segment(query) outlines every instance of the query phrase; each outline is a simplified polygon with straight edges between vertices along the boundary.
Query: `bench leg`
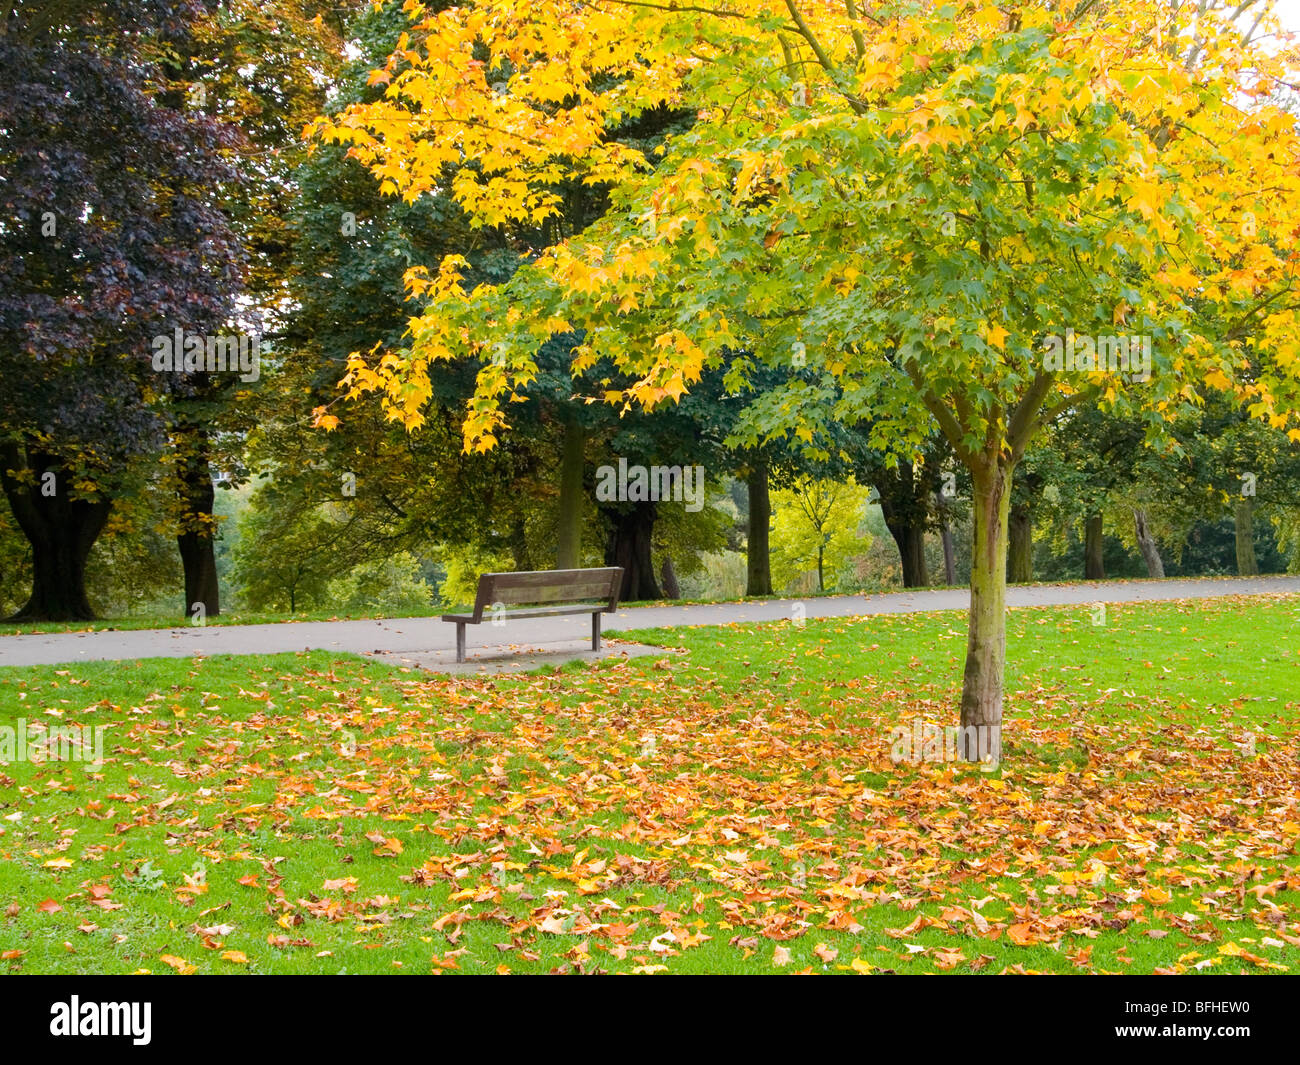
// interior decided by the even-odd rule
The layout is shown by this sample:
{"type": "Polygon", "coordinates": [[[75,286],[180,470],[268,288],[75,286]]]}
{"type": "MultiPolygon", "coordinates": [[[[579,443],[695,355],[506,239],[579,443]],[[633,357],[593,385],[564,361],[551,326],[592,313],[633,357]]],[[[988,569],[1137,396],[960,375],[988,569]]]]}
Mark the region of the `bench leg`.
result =
{"type": "Polygon", "coordinates": [[[595,652],[601,649],[601,612],[593,612],[592,617],[592,651],[595,652]]]}
{"type": "Polygon", "coordinates": [[[456,660],[459,664],[465,662],[465,622],[456,622],[456,660]]]}

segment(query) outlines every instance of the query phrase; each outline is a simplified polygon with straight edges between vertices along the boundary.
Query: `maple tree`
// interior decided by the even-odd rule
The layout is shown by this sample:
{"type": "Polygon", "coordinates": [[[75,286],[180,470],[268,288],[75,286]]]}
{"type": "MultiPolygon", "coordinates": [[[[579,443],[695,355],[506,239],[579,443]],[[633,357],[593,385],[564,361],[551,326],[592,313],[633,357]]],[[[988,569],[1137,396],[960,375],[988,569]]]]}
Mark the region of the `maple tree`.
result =
{"type": "MultiPolygon", "coordinates": [[[[805,361],[836,385],[839,400],[802,379],[761,397],[765,432],[811,439],[821,422],[876,413],[873,438],[906,457],[936,422],[972,479],[974,535],[969,636],[961,708],[962,726],[1001,727],[1007,511],[1014,468],[1044,424],[1082,403],[1140,412],[1153,436],[1166,416],[1218,389],[1294,437],[1300,385],[1291,240],[1298,215],[1295,123],[1269,96],[1295,79],[1293,51],[1254,44],[1222,5],[1167,5],[1141,0],[1077,4],[908,3],[863,7],[854,0],[752,0],[679,9],[614,0],[468,3],[435,13],[411,0],[412,29],[374,79],[387,86],[384,100],[312,124],[308,134],[347,143],[390,192],[412,199],[441,186],[453,166],[452,191],[481,226],[548,217],[560,209],[557,183],[574,179],[611,186],[611,211],[581,234],[542,251],[505,286],[462,287],[456,257],[408,270],[407,285],[428,307],[412,324],[410,349],[351,360],[345,383],[354,397],[377,391],[391,417],[419,426],[431,362],[496,354],[483,362],[465,426],[468,448],[490,448],[507,425],[505,405],[535,375],[535,348],[557,330],[585,329],[574,372],[605,356],[636,380],[606,397],[617,404],[673,402],[729,353],[728,382],[742,390],[751,365],[805,361]],[[1116,364],[1071,372],[1046,366],[1042,338],[1068,330],[1097,336],[1118,331],[1151,339],[1154,357],[1149,381],[1116,364]],[[613,121],[664,106],[696,108],[697,120],[653,163],[605,134],[613,121]]],[[[1275,29],[1266,7],[1253,26],[1275,29]]]]}

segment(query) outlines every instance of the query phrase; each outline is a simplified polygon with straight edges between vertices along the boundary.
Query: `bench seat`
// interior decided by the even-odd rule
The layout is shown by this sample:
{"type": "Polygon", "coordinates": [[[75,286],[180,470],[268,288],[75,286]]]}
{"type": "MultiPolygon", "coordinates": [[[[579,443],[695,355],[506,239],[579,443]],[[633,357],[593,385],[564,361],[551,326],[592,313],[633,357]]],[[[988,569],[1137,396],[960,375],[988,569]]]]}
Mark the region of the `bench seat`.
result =
{"type": "Polygon", "coordinates": [[[494,617],[503,617],[507,619],[604,612],[608,609],[607,604],[590,603],[563,605],[548,607],[534,607],[519,609],[508,609],[478,620],[472,613],[442,615],[441,620],[449,622],[462,622],[468,624],[479,624],[484,621],[491,622],[494,617]]]}
{"type": "Polygon", "coordinates": [[[599,651],[601,646],[601,614],[617,610],[624,570],[620,567],[483,574],[479,579],[474,610],[469,613],[443,614],[441,620],[456,624],[456,662],[465,662],[465,626],[482,624],[484,620],[502,622],[514,619],[590,614],[592,619],[592,651],[599,651]]]}

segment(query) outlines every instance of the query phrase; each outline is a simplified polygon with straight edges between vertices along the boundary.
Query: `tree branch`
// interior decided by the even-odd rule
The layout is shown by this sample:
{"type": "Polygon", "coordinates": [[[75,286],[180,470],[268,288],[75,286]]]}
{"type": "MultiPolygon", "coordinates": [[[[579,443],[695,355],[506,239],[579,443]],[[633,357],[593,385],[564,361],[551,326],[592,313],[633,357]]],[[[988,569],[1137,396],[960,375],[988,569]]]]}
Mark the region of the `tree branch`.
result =
{"type": "Polygon", "coordinates": [[[838,71],[826,50],[809,26],[793,0],[783,0],[800,34],[809,45],[821,66],[826,70],[837,90],[856,114],[865,114],[867,110],[866,104],[860,99],[840,86],[837,75],[838,71]]]}
{"type": "Polygon", "coordinates": [[[904,372],[908,375],[924,405],[935,418],[958,457],[968,466],[974,465],[975,455],[966,445],[964,429],[952,412],[947,409],[928,389],[920,372],[911,361],[903,363],[904,372]]]}

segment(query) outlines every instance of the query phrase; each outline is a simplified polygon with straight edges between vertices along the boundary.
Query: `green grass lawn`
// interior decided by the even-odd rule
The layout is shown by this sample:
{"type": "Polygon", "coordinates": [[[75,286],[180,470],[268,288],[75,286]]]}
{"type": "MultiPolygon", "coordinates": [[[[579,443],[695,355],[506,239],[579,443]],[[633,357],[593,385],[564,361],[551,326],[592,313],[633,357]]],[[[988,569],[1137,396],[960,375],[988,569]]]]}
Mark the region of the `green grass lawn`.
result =
{"type": "Polygon", "coordinates": [[[682,651],[521,676],[442,678],[328,653],[0,669],[0,724],[104,725],[104,764],[14,762],[0,767],[0,961],[9,972],[530,972],[554,970],[656,972],[1300,972],[1300,597],[1274,596],[1107,607],[1103,625],[1087,607],[1011,611],[1004,760],[997,772],[952,762],[910,764],[891,761],[891,729],[952,722],[965,645],[963,615],[944,613],[619,634],[682,651]]]}

